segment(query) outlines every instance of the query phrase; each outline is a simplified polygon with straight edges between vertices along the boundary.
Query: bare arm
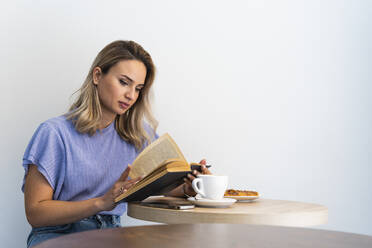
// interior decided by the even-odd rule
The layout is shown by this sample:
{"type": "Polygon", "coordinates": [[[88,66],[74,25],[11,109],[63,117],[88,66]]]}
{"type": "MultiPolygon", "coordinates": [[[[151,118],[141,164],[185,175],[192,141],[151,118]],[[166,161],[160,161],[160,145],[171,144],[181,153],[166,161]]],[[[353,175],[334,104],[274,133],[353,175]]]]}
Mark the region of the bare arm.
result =
{"type": "Polygon", "coordinates": [[[36,165],[29,165],[28,173],[26,177],[24,194],[26,215],[29,223],[34,227],[48,226],[55,225],[60,225],[74,222],[93,215],[101,211],[107,211],[112,210],[116,206],[114,202],[115,197],[119,195],[121,186],[125,190],[138,181],[138,179],[126,180],[129,173],[130,167],[126,169],[120,178],[108,192],[103,196],[87,200],[71,202],[69,201],[64,201],[52,200],[53,192],[52,188],[42,174],[37,169],[36,165]]]}

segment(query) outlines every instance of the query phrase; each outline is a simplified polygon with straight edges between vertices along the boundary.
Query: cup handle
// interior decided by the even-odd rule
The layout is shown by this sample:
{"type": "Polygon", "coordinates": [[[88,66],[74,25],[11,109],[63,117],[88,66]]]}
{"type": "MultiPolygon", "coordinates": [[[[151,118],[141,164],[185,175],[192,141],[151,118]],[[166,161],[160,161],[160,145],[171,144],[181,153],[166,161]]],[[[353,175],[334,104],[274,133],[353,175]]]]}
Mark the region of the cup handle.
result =
{"type": "Polygon", "coordinates": [[[205,197],[205,195],[202,189],[203,189],[202,180],[199,178],[195,178],[192,182],[192,186],[195,192],[199,194],[204,197],[205,197]],[[201,185],[201,186],[199,189],[198,184],[199,182],[201,185]]]}

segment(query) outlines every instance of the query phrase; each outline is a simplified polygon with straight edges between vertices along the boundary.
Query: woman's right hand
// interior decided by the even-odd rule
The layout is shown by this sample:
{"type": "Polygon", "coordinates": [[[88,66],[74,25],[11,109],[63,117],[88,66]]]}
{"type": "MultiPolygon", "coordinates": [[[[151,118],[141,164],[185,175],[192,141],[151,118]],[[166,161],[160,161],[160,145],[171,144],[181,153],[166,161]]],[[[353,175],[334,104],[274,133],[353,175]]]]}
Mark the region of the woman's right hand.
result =
{"type": "Polygon", "coordinates": [[[138,182],[140,178],[129,180],[127,180],[130,170],[130,166],[125,170],[120,177],[108,191],[103,196],[79,201],[69,201],[53,200],[54,191],[45,177],[39,171],[36,165],[30,164],[25,181],[25,207],[27,219],[32,226],[35,227],[62,225],[75,222],[87,217],[94,215],[102,211],[109,211],[115,208],[117,204],[114,202],[115,198],[121,194],[121,187],[123,192],[138,182]]]}
{"type": "Polygon", "coordinates": [[[130,169],[131,169],[129,164],[126,169],[115,183],[103,196],[99,198],[99,208],[103,211],[110,211],[114,209],[116,207],[117,203],[113,200],[117,197],[126,191],[135,184],[141,179],[141,177],[133,179],[128,180],[128,177],[130,169]]]}

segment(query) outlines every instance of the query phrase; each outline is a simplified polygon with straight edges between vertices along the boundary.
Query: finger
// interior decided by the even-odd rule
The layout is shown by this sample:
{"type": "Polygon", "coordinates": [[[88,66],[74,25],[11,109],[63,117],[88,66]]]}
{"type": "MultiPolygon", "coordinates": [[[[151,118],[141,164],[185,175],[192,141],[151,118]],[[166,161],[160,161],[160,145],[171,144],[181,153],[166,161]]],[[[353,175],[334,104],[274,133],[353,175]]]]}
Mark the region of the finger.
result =
{"type": "Polygon", "coordinates": [[[199,163],[203,165],[206,165],[206,159],[202,159],[199,163]]]}
{"type": "Polygon", "coordinates": [[[137,181],[139,181],[145,177],[142,176],[140,176],[134,179],[137,181]]]}
{"type": "Polygon", "coordinates": [[[134,185],[138,183],[139,181],[135,179],[132,179],[130,180],[125,181],[122,185],[126,188],[129,188],[134,185]]]}
{"type": "Polygon", "coordinates": [[[132,166],[128,165],[124,172],[123,172],[118,180],[119,181],[123,181],[127,180],[131,167],[132,166]]]}
{"type": "Polygon", "coordinates": [[[191,174],[188,174],[187,177],[188,180],[193,181],[195,178],[195,176],[191,174]]]}
{"type": "Polygon", "coordinates": [[[134,185],[136,184],[133,182],[130,183],[126,182],[123,184],[123,187],[126,189],[132,188],[131,187],[134,185]]]}
{"type": "Polygon", "coordinates": [[[130,183],[128,184],[124,184],[120,189],[121,192],[125,192],[131,188],[131,187],[135,185],[134,183],[130,183]]]}
{"type": "Polygon", "coordinates": [[[200,174],[201,173],[197,170],[193,170],[192,172],[192,176],[196,177],[196,176],[200,174]]]}
{"type": "Polygon", "coordinates": [[[206,166],[205,164],[202,164],[201,169],[202,170],[202,174],[212,174],[206,166]]]}
{"type": "Polygon", "coordinates": [[[127,180],[123,183],[128,183],[126,182],[131,183],[135,183],[141,180],[143,178],[141,177],[136,177],[138,178],[130,179],[127,180]]]}

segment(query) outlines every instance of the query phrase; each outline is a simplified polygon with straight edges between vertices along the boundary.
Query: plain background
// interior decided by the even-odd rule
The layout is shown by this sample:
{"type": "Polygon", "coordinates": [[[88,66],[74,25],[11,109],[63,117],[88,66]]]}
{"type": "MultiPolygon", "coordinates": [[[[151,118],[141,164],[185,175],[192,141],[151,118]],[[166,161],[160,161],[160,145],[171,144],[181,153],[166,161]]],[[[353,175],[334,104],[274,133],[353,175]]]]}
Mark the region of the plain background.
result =
{"type": "MultiPolygon", "coordinates": [[[[41,122],[64,113],[72,101],[71,94],[80,87],[96,54],[109,42],[119,39],[130,39],[139,42],[152,56],[158,71],[154,89],[154,112],[160,123],[158,134],[168,132],[177,141],[188,160],[197,162],[206,157],[215,174],[228,174],[231,187],[239,189],[256,189],[264,198],[281,199],[318,203],[329,207],[329,223],[319,228],[371,235],[372,207],[371,158],[372,150],[371,85],[372,1],[342,0],[276,1],[80,1],[40,1],[2,1],[0,20],[0,90],[1,130],[0,148],[2,161],[0,178],[1,188],[0,234],[3,247],[23,247],[30,228],[25,218],[23,196],[20,189],[23,176],[22,155],[34,131],[41,122]]],[[[124,226],[146,224],[150,223],[123,217],[124,226]]]]}

